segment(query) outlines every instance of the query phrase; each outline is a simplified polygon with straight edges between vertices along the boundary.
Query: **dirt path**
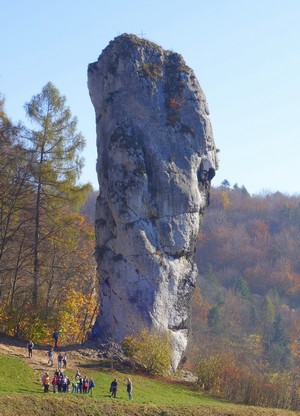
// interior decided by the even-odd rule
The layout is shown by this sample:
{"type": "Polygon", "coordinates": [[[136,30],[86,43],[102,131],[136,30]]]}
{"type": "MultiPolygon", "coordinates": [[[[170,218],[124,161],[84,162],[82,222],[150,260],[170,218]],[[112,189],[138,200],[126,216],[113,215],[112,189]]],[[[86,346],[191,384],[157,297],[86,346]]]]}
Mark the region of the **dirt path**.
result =
{"type": "Polygon", "coordinates": [[[60,351],[61,353],[67,352],[68,362],[68,367],[77,368],[84,358],[88,357],[92,359],[96,359],[95,352],[97,351],[84,349],[79,346],[74,346],[73,350],[71,346],[58,348],[55,349],[54,364],[51,368],[48,364],[47,350],[51,347],[41,346],[34,346],[33,353],[31,358],[28,357],[27,343],[16,339],[3,337],[0,336],[0,354],[15,356],[24,359],[34,370],[40,374],[48,370],[53,371],[57,368],[57,357],[60,351]]]}
{"type": "Polygon", "coordinates": [[[0,345],[0,354],[5,355],[15,356],[25,360],[34,370],[38,377],[49,368],[47,363],[48,361],[44,351],[40,350],[33,350],[33,354],[32,358],[29,358],[27,349],[26,345],[25,348],[20,346],[5,344],[1,342],[0,345]]]}

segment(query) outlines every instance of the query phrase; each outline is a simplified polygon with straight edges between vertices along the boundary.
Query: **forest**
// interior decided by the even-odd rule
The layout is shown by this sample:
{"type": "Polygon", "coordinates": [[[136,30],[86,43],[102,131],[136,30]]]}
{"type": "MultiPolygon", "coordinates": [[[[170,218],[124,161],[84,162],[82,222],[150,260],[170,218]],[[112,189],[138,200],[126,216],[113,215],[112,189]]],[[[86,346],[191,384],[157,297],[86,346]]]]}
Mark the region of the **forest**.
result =
{"type": "Polygon", "coordinates": [[[65,99],[52,84],[48,84],[24,106],[29,126],[11,121],[5,110],[5,99],[1,96],[0,105],[0,286],[0,331],[9,335],[30,339],[34,339],[36,343],[49,341],[54,328],[60,328],[64,342],[76,342],[84,340],[93,323],[98,310],[98,292],[94,254],[94,233],[93,224],[85,216],[80,214],[80,209],[92,188],[90,184],[78,185],[83,163],[80,155],[85,143],[83,136],[77,130],[77,119],[72,116],[65,99]]]}
{"type": "MultiPolygon", "coordinates": [[[[250,195],[244,186],[232,185],[225,179],[220,187],[211,188],[210,201],[197,242],[196,257],[199,273],[199,283],[192,298],[190,340],[183,368],[196,374],[198,387],[216,396],[240,403],[287,408],[300,410],[299,384],[300,380],[300,196],[290,196],[278,192],[250,195]]],[[[5,98],[0,97],[0,319],[0,333],[27,339],[34,339],[36,343],[49,343],[54,328],[60,328],[62,343],[74,343],[85,341],[97,316],[99,304],[98,281],[94,256],[94,212],[97,193],[89,184],[78,185],[83,162],[80,155],[86,141],[77,130],[77,121],[66,104],[66,100],[52,84],[48,84],[24,106],[30,126],[11,121],[5,110],[5,98]]]]}
{"type": "Polygon", "coordinates": [[[192,332],[187,365],[196,372],[204,387],[232,400],[253,404],[262,403],[273,406],[284,407],[289,403],[293,408],[299,408],[300,320],[300,264],[299,260],[300,238],[300,196],[290,196],[279,193],[249,196],[246,187],[232,186],[225,179],[220,187],[211,189],[210,205],[206,212],[197,245],[197,263],[199,271],[199,286],[195,291],[192,313],[192,332]]]}

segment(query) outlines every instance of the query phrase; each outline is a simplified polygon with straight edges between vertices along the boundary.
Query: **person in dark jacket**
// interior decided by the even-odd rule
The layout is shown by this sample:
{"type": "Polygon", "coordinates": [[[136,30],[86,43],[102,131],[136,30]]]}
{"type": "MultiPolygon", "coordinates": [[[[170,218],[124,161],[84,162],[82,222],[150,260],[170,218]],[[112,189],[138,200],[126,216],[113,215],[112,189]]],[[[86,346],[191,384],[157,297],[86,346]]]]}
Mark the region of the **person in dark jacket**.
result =
{"type": "Polygon", "coordinates": [[[27,345],[28,353],[30,359],[32,356],[32,351],[34,347],[34,344],[30,339],[27,345]]]}
{"type": "Polygon", "coordinates": [[[110,388],[111,397],[116,398],[117,389],[118,385],[116,377],[112,382],[110,388]]]}
{"type": "Polygon", "coordinates": [[[88,391],[91,395],[93,390],[93,389],[95,386],[95,384],[93,378],[90,378],[89,383],[88,391]]]}
{"type": "Polygon", "coordinates": [[[55,347],[57,347],[58,342],[59,332],[60,331],[56,330],[53,332],[53,338],[55,343],[55,347]]]}

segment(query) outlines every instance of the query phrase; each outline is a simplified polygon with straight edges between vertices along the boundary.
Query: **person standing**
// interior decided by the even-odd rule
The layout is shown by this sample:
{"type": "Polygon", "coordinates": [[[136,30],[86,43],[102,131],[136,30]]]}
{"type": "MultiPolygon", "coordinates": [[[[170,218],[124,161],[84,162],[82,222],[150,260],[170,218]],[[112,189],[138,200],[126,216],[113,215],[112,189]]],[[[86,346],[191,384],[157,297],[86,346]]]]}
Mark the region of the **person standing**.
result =
{"type": "Polygon", "coordinates": [[[53,379],[52,377],[52,382],[51,382],[53,389],[53,393],[56,393],[57,389],[58,382],[57,377],[54,373],[53,379]]]}
{"type": "Polygon", "coordinates": [[[65,374],[64,377],[62,379],[62,391],[63,393],[67,393],[68,392],[69,380],[67,376],[65,374]]]}
{"type": "Polygon", "coordinates": [[[127,378],[127,391],[129,399],[130,400],[134,399],[133,398],[132,393],[132,382],[130,378],[127,378]]]}
{"type": "Polygon", "coordinates": [[[77,375],[72,383],[72,393],[78,393],[79,378],[77,375]]]}
{"type": "Polygon", "coordinates": [[[88,389],[89,385],[88,378],[85,376],[84,375],[83,382],[83,387],[82,385],[83,394],[87,394],[88,393],[88,389]]]}
{"type": "Polygon", "coordinates": [[[81,377],[81,375],[78,369],[77,370],[75,376],[75,378],[79,377],[77,378],[81,377]]]}
{"type": "Polygon", "coordinates": [[[61,353],[59,353],[57,358],[58,360],[58,369],[60,370],[62,369],[63,361],[63,357],[61,353]]]}
{"type": "Polygon", "coordinates": [[[54,364],[54,352],[52,346],[51,348],[46,354],[48,357],[48,365],[53,366],[54,364]]]}
{"type": "Polygon", "coordinates": [[[32,351],[34,347],[34,344],[30,339],[27,345],[29,359],[30,358],[32,357],[32,351]]]}
{"type": "Polygon", "coordinates": [[[95,386],[95,384],[93,378],[90,378],[89,382],[89,386],[88,391],[91,395],[93,390],[93,389],[95,386]]]}
{"type": "Polygon", "coordinates": [[[59,331],[57,330],[56,329],[53,333],[53,337],[55,344],[54,346],[57,347],[58,345],[59,331]]]}
{"type": "Polygon", "coordinates": [[[45,373],[42,378],[42,381],[44,393],[48,393],[49,391],[49,384],[50,382],[48,373],[45,373]]]}
{"type": "Polygon", "coordinates": [[[117,389],[118,385],[116,377],[111,383],[110,389],[111,395],[111,397],[116,398],[117,389]]]}
{"type": "Polygon", "coordinates": [[[59,372],[58,379],[57,378],[58,393],[61,393],[63,389],[63,376],[61,372],[59,372]]]}
{"type": "Polygon", "coordinates": [[[83,392],[83,377],[80,375],[78,378],[78,391],[81,395],[83,392]]]}
{"type": "Polygon", "coordinates": [[[66,369],[67,367],[67,353],[64,353],[63,358],[63,368],[66,369]]]}

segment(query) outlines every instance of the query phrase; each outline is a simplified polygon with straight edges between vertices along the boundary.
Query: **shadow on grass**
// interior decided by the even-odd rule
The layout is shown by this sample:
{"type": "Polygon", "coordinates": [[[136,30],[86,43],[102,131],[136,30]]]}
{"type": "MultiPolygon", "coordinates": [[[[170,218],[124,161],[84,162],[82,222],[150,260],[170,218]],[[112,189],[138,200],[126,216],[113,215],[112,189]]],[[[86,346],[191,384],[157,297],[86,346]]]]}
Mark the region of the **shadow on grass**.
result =
{"type": "Polygon", "coordinates": [[[126,363],[114,362],[112,366],[112,364],[110,360],[109,360],[102,359],[98,361],[86,362],[78,365],[79,368],[83,368],[97,370],[107,371],[111,371],[115,370],[119,372],[125,372],[130,369],[130,365],[126,363]]]}
{"type": "MultiPolygon", "coordinates": [[[[45,345],[41,345],[35,344],[34,349],[35,350],[48,351],[51,346],[55,349],[53,350],[64,352],[77,350],[86,348],[85,343],[81,343],[65,345],[59,345],[56,347],[50,343],[45,345]]],[[[6,345],[24,348],[27,350],[28,339],[19,338],[11,336],[6,335],[2,333],[0,333],[0,343],[6,344],[6,345]]],[[[96,348],[96,343],[92,346],[92,348],[96,348]]]]}

